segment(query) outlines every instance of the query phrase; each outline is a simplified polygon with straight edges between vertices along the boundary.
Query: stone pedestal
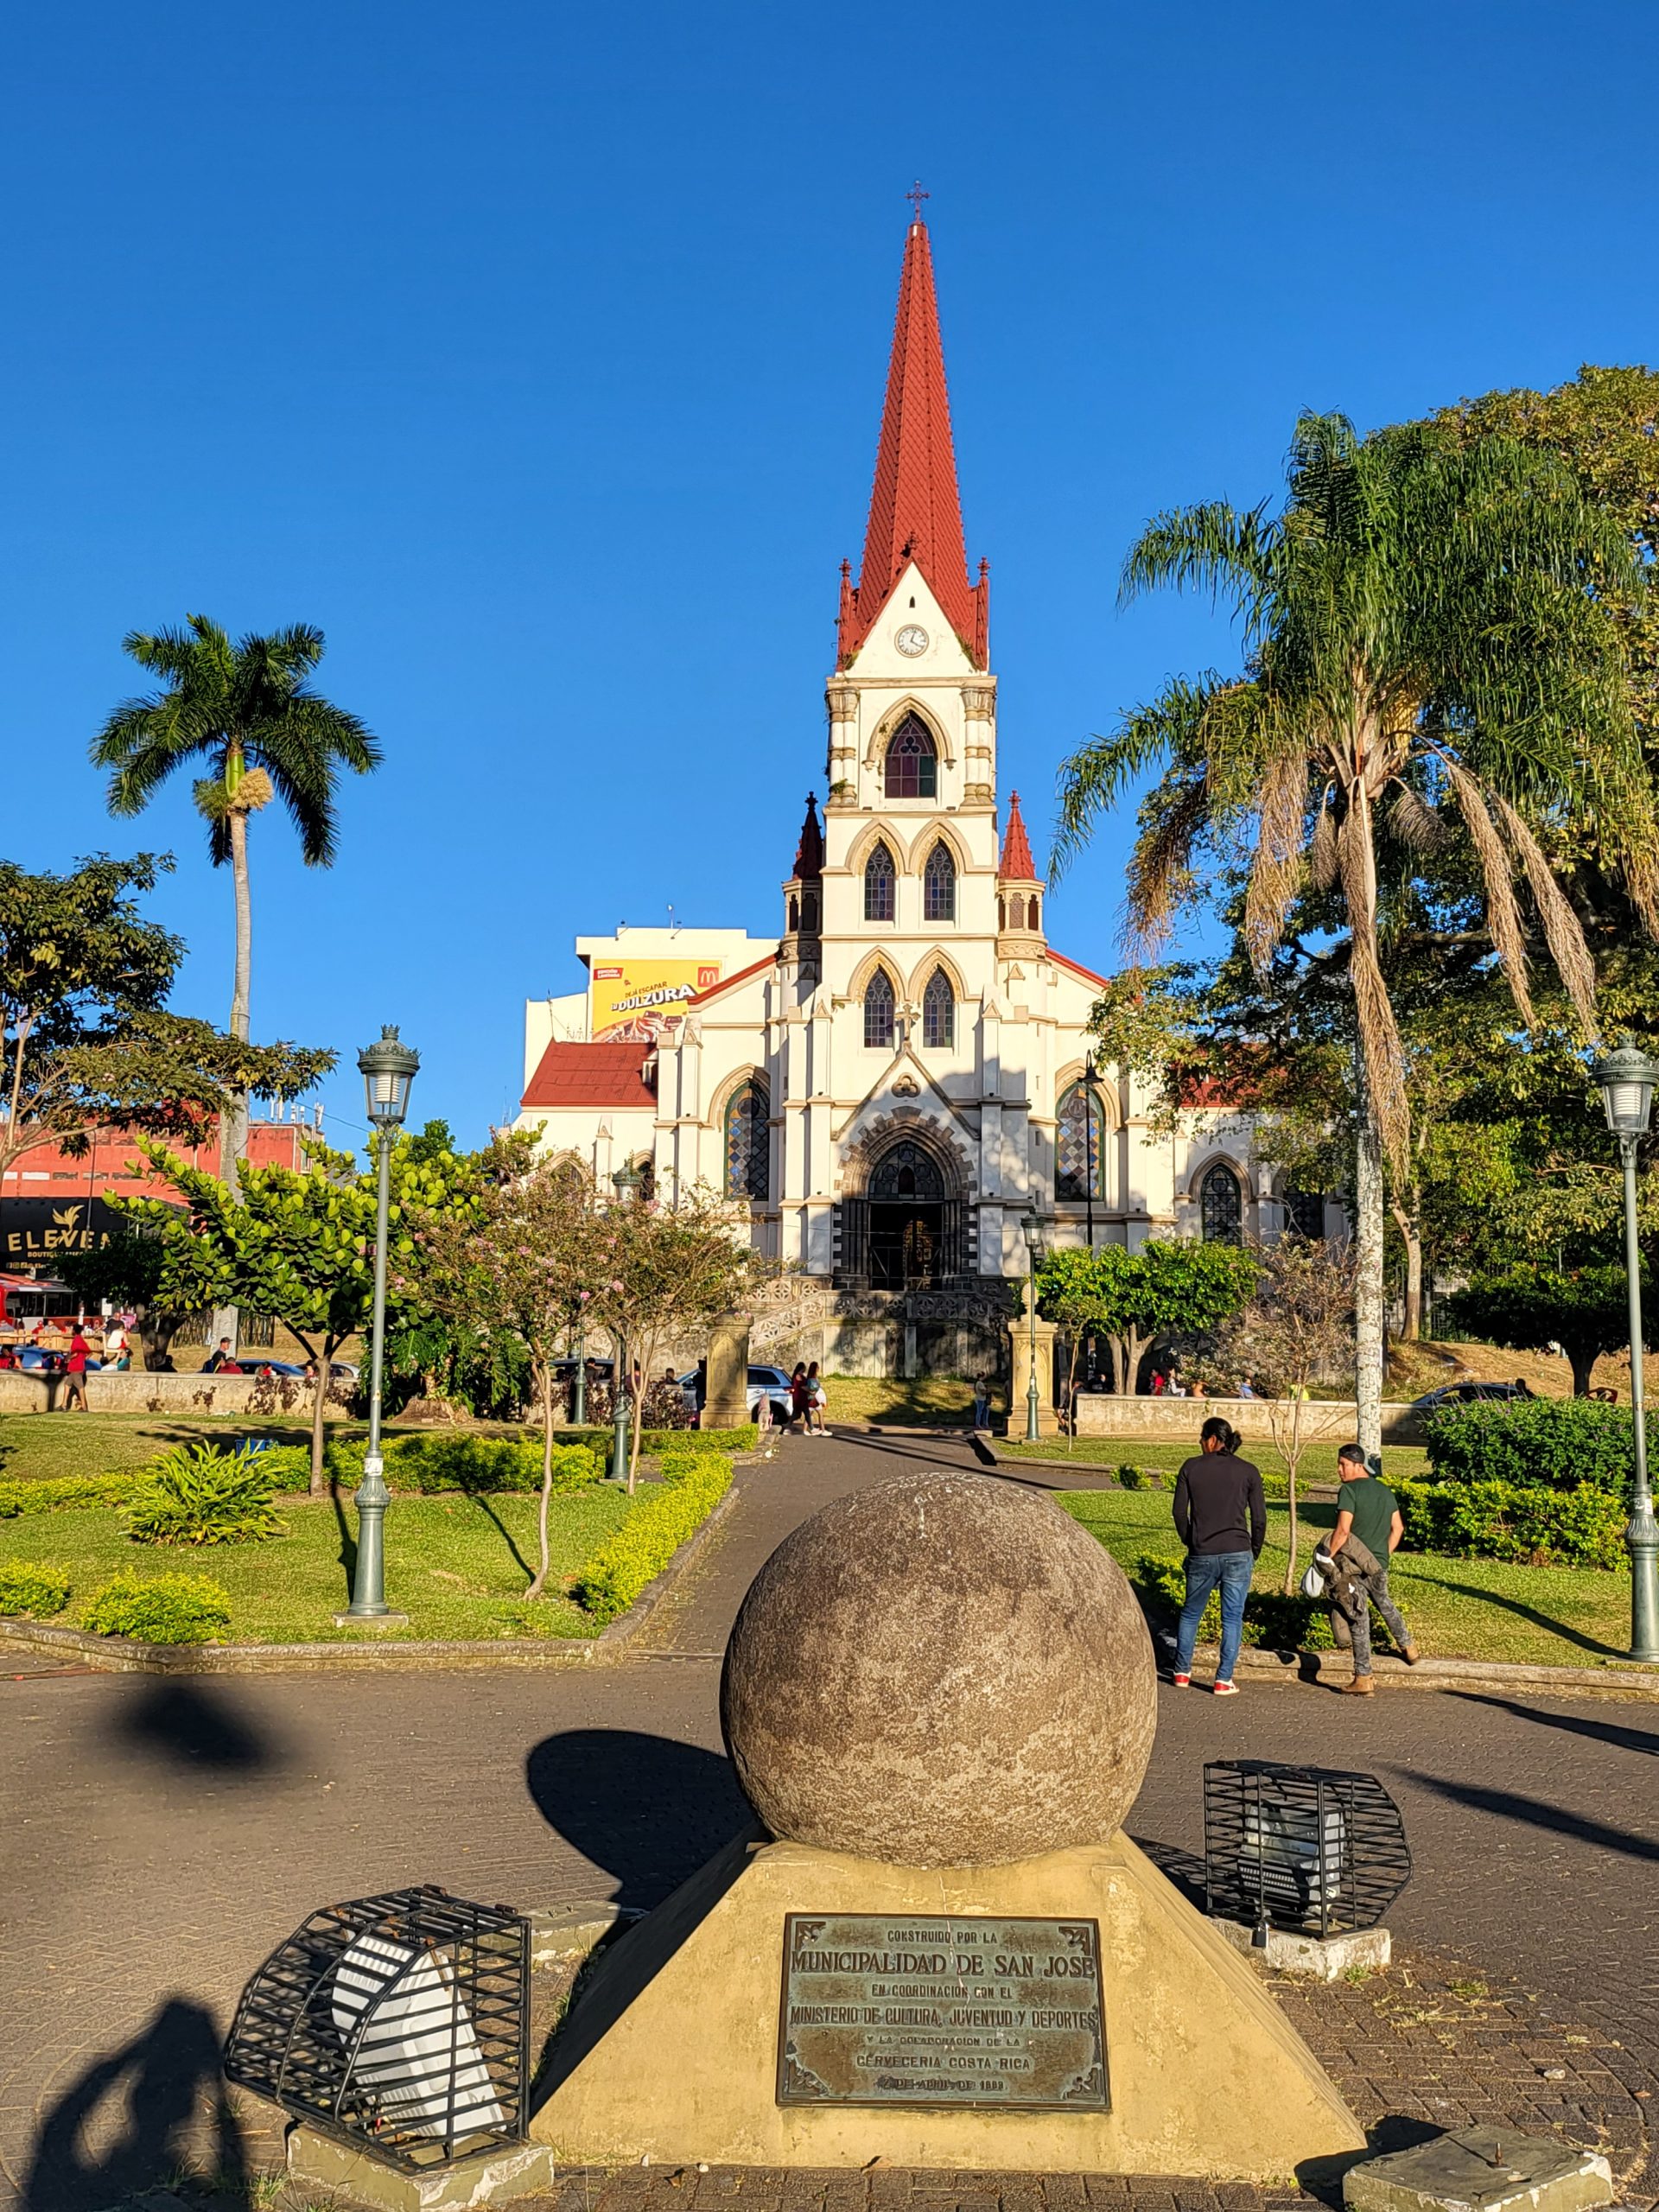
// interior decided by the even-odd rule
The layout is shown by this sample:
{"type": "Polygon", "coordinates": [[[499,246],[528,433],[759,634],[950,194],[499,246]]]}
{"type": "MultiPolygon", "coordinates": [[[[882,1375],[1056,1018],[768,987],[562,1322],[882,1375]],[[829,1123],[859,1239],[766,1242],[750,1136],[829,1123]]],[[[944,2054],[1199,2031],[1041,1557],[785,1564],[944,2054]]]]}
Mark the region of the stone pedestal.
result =
{"type": "Polygon", "coordinates": [[[1391,1936],[1388,1928],[1377,1927],[1319,1938],[1270,1926],[1265,1948],[1257,1949],[1251,1926],[1213,1914],[1210,1923],[1236,1949],[1254,1955],[1267,1969],[1333,1982],[1351,1973],[1362,1974],[1386,1969],[1391,1960],[1391,1936]]]}
{"type": "MultiPolygon", "coordinates": [[[[1028,1382],[1031,1371],[1030,1321],[1023,1313],[1008,1322],[1012,1372],[1007,1432],[1010,1440],[1020,1440],[1026,1434],[1028,1382]]],[[[1039,1388],[1039,1427],[1041,1436],[1058,1435],[1061,1427],[1052,1394],[1054,1325],[1039,1318],[1036,1323],[1036,1371],[1039,1388]]]]}
{"type": "Polygon", "coordinates": [[[1255,1974],[1124,1835],[1001,1866],[922,1870],[790,1843],[738,1840],[604,1954],[553,2049],[531,2133],[562,2164],[707,2163],[770,2167],[862,2168],[878,2158],[899,2166],[1029,2172],[1153,2173],[1286,2184],[1301,2162],[1363,2151],[1364,2133],[1255,1974]],[[786,1914],[908,1915],[924,1935],[933,1915],[1082,1919],[1098,1923],[1108,2107],[1088,2109],[784,2102],[780,2096],[780,2005],[786,1914]]]}
{"type": "Polygon", "coordinates": [[[1344,2177],[1344,2197],[1350,2212],[1586,2212],[1614,2201],[1610,2160],[1602,2153],[1571,2147],[1553,2136],[1529,2137],[1484,2126],[1472,2127],[1352,2167],[1344,2177]]]}
{"type": "Polygon", "coordinates": [[[747,1421],[747,1373],[749,1357],[750,1319],[747,1314],[725,1316],[711,1326],[706,1357],[706,1392],[701,1425],[706,1428],[730,1428],[747,1421]]]}

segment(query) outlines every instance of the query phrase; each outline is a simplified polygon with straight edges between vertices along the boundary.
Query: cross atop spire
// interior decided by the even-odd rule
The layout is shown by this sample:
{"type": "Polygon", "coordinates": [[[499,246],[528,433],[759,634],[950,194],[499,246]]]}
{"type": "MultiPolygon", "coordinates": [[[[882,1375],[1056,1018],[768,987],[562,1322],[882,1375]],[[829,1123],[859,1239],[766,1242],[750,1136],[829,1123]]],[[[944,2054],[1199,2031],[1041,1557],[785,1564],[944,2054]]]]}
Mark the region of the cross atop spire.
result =
{"type": "Polygon", "coordinates": [[[976,665],[987,664],[988,592],[983,573],[976,588],[969,579],[928,230],[920,215],[920,201],[928,196],[918,183],[911,195],[918,213],[907,232],[872,499],[858,585],[842,588],[839,656],[844,664],[868,638],[909,562],[914,560],[976,665]]]}
{"type": "Polygon", "coordinates": [[[912,202],[914,211],[913,220],[918,223],[925,221],[922,203],[931,197],[931,194],[923,188],[918,178],[906,196],[912,202]]]}

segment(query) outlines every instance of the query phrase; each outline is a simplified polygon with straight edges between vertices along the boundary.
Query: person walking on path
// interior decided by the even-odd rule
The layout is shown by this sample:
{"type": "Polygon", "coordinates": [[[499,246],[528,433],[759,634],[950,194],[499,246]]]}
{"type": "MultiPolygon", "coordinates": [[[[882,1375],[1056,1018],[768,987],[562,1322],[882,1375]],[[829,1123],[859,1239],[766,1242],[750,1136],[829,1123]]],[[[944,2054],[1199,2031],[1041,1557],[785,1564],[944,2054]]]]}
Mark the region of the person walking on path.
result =
{"type": "Polygon", "coordinates": [[[972,1421],[973,1429],[977,1433],[989,1432],[991,1425],[991,1408],[990,1404],[991,1383],[989,1378],[982,1376],[976,1379],[973,1386],[974,1395],[972,1421]]]}
{"type": "Polygon", "coordinates": [[[817,1361],[809,1365],[807,1378],[809,1392],[807,1419],[808,1433],[823,1436],[827,1434],[827,1391],[817,1361]]]}
{"type": "Polygon", "coordinates": [[[1242,1637],[1245,1601],[1268,1529],[1265,1501],[1259,1469],[1238,1456],[1239,1434],[1224,1419],[1214,1415],[1202,1426],[1200,1454],[1185,1460],[1179,1470],[1172,1509],[1176,1530],[1186,1548],[1185,1601],[1178,1626],[1174,1686],[1190,1688],[1192,1662],[1200,1620],[1211,1591],[1220,1592],[1221,1643],[1213,1694],[1224,1696],[1237,1694],[1232,1676],[1242,1637]]]}
{"type": "Polygon", "coordinates": [[[66,1364],[67,1378],[64,1406],[66,1411],[78,1408],[84,1412],[89,1410],[85,1379],[90,1352],[89,1344],[78,1324],[73,1332],[66,1364]]]}
{"type": "Polygon", "coordinates": [[[1370,1469],[1362,1447],[1357,1443],[1344,1446],[1338,1452],[1338,1514],[1334,1531],[1319,1550],[1351,1569],[1356,1599],[1350,1619],[1353,1654],[1354,1678],[1342,1688],[1344,1694],[1374,1694],[1370,1612],[1374,1605],[1408,1665],[1415,1665],[1420,1653],[1403,1618],[1390,1599],[1388,1580],[1389,1563],[1403,1535],[1403,1522],[1395,1494],[1370,1469]]]}
{"type": "Polygon", "coordinates": [[[808,1382],[805,1363],[798,1362],[791,1374],[790,1384],[791,1407],[790,1425],[792,1429],[798,1422],[803,1433],[810,1433],[810,1421],[811,1390],[808,1382]]]}

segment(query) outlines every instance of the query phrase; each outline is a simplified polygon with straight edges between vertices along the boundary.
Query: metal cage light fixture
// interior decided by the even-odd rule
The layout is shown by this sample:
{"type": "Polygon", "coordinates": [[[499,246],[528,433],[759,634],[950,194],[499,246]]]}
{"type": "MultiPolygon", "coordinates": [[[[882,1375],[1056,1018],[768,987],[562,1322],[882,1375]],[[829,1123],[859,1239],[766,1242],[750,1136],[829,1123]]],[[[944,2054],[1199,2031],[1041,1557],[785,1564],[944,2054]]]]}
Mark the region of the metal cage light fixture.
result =
{"type": "Polygon", "coordinates": [[[359,1053],[358,1066],[365,1080],[366,1112],[372,1125],[381,1129],[393,1129],[402,1125],[406,1115],[410,1087],[419,1067],[419,1052],[401,1041],[397,1026],[384,1026],[380,1039],[359,1053]]]}
{"type": "Polygon", "coordinates": [[[1610,1130],[1620,1138],[1638,1138],[1648,1135],[1653,1092],[1659,1077],[1659,1065],[1640,1050],[1628,1036],[1615,1048],[1593,1063],[1590,1073],[1601,1094],[1610,1130]]]}
{"type": "Polygon", "coordinates": [[[525,2140],[529,2073],[530,1922],[508,1908],[468,1903],[429,1885],[332,1905],[314,1913],[263,1965],[244,1991],[226,2048],[225,2075],[316,2129],[405,2171],[423,2171],[493,2146],[525,2140]]]}
{"type": "Polygon", "coordinates": [[[1368,1774],[1251,1760],[1207,1763],[1204,1770],[1205,1910],[1252,1926],[1262,1946],[1273,1925],[1321,1938],[1376,1926],[1411,1877],[1412,1861],[1399,1808],[1376,1778],[1368,1774]]]}

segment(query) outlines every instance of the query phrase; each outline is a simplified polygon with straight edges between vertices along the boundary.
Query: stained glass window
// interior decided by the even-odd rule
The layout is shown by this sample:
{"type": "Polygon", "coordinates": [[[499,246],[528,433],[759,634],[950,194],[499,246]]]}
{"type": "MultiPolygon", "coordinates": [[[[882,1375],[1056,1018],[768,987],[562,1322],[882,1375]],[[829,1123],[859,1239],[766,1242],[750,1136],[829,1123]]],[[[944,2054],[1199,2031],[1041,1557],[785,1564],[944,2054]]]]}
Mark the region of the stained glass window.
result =
{"type": "Polygon", "coordinates": [[[888,798],[933,798],[937,796],[937,757],[933,741],[921,721],[912,714],[906,718],[890,742],[887,751],[885,788],[888,798]]]}
{"type": "Polygon", "coordinates": [[[1057,1197],[1081,1202],[1091,1195],[1098,1201],[1105,1198],[1105,1115],[1103,1103],[1097,1096],[1091,1096],[1084,1085],[1077,1083],[1066,1090],[1060,1102],[1058,1120],[1057,1155],[1057,1197]]]}
{"type": "Polygon", "coordinates": [[[1236,1246],[1242,1243],[1242,1195],[1238,1178],[1230,1167],[1218,1161],[1205,1173],[1199,1191],[1201,1233],[1205,1242],[1236,1246]]]}
{"type": "Polygon", "coordinates": [[[924,918],[930,921],[953,921],[956,917],[956,896],[957,872],[954,859],[948,847],[942,841],[935,844],[928,858],[924,873],[924,918]]]}
{"type": "Polygon", "coordinates": [[[864,916],[868,921],[891,921],[894,918],[895,868],[893,856],[884,842],[877,842],[867,863],[864,876],[864,916]]]}
{"type": "Polygon", "coordinates": [[[764,1200],[769,1197],[769,1090],[763,1078],[754,1077],[740,1085],[727,1106],[725,1122],[725,1168],[727,1192],[731,1195],[764,1200]]]}
{"type": "Polygon", "coordinates": [[[878,969],[868,986],[864,999],[864,1042],[867,1048],[890,1048],[893,1043],[895,1000],[893,984],[884,970],[878,969]]]}
{"type": "Polygon", "coordinates": [[[944,1179],[937,1162],[912,1139],[903,1139],[883,1154],[870,1174],[868,1197],[874,1202],[939,1201],[944,1197],[944,1179]]]}
{"type": "Polygon", "coordinates": [[[950,980],[942,969],[936,969],[925,988],[923,999],[923,1040],[925,1047],[944,1048],[954,1045],[954,995],[950,980]]]}

